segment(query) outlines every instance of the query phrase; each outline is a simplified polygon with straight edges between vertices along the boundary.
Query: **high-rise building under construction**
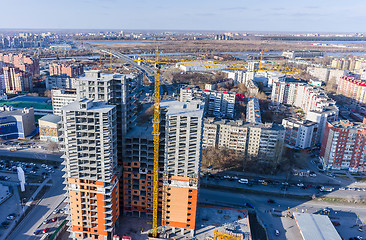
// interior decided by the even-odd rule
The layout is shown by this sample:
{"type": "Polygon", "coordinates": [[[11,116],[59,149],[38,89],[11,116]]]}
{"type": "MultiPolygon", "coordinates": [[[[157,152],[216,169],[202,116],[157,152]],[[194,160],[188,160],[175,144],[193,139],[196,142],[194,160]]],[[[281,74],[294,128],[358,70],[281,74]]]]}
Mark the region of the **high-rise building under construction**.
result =
{"type": "Polygon", "coordinates": [[[116,107],[100,101],[95,101],[91,99],[83,99],[65,106],[61,109],[62,117],[62,134],[64,153],[64,184],[66,184],[67,195],[70,211],[68,218],[70,237],[74,239],[93,239],[104,240],[111,239],[117,221],[119,216],[119,180],[116,174],[117,164],[117,160],[116,107]]]}
{"type": "Polygon", "coordinates": [[[165,128],[165,138],[163,184],[162,223],[165,228],[170,228],[174,234],[180,229],[183,234],[188,229],[193,237],[196,222],[197,202],[199,183],[199,177],[201,156],[204,103],[200,101],[181,102],[175,101],[163,101],[160,105],[161,113],[165,128]]]}

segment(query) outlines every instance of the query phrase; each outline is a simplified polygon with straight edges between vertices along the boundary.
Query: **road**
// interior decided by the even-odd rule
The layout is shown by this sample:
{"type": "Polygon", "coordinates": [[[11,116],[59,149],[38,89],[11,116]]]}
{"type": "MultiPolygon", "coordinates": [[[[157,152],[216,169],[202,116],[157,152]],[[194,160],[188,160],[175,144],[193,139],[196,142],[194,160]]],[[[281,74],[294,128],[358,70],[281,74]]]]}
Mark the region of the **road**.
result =
{"type": "Polygon", "coordinates": [[[267,201],[269,197],[247,193],[243,194],[225,191],[211,190],[205,189],[201,187],[200,192],[200,197],[199,201],[204,203],[219,204],[233,204],[242,206],[247,202],[251,203],[254,207],[259,217],[265,226],[270,239],[302,239],[300,233],[294,220],[290,218],[278,217],[273,216],[270,212],[273,208],[283,212],[292,211],[301,211],[303,210],[309,213],[316,213],[327,207],[333,209],[331,218],[341,222],[341,228],[336,228],[344,239],[358,235],[365,236],[365,234],[358,232],[357,228],[352,228],[358,215],[363,223],[366,219],[366,206],[362,205],[347,204],[339,204],[315,201],[303,201],[298,199],[271,197],[276,203],[270,205],[267,201]],[[275,236],[274,232],[276,229],[280,231],[280,236],[275,236]]]}
{"type": "Polygon", "coordinates": [[[16,240],[20,239],[25,240],[39,239],[41,235],[37,236],[33,236],[33,232],[40,226],[45,219],[44,218],[45,216],[49,216],[53,211],[64,199],[65,190],[63,190],[64,186],[62,183],[63,181],[62,177],[63,173],[59,170],[57,170],[51,175],[53,186],[45,194],[41,201],[31,209],[31,210],[15,229],[11,235],[6,239],[12,240],[16,240]]]}
{"type": "Polygon", "coordinates": [[[154,69],[151,68],[147,66],[142,63],[139,66],[138,62],[134,61],[129,57],[121,53],[114,51],[106,49],[98,49],[98,51],[110,54],[117,58],[121,59],[137,68],[142,71],[146,73],[146,74],[149,78],[153,78],[154,76],[154,69]]]}

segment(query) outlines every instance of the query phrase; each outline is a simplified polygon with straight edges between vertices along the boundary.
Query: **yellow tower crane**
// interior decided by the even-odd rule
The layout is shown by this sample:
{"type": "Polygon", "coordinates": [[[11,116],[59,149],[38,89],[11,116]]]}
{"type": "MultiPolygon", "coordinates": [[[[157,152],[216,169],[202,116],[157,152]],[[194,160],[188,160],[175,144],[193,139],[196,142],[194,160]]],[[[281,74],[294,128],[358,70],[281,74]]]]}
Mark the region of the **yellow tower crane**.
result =
{"type": "MultiPolygon", "coordinates": [[[[155,59],[132,59],[135,61],[146,62],[154,64],[154,110],[153,129],[154,151],[154,158],[153,181],[153,210],[152,233],[152,237],[157,237],[158,202],[159,186],[158,172],[159,170],[159,160],[160,122],[160,74],[161,64],[175,64],[184,63],[184,65],[197,66],[208,68],[215,68],[235,70],[256,71],[269,71],[286,73],[293,74],[298,74],[302,71],[292,67],[283,66],[277,65],[264,65],[260,64],[258,69],[250,69],[242,63],[228,62],[202,61],[187,60],[183,59],[160,58],[159,54],[159,50],[157,48],[156,52],[155,59]]],[[[261,53],[261,61],[262,59],[264,50],[261,53]]]]}

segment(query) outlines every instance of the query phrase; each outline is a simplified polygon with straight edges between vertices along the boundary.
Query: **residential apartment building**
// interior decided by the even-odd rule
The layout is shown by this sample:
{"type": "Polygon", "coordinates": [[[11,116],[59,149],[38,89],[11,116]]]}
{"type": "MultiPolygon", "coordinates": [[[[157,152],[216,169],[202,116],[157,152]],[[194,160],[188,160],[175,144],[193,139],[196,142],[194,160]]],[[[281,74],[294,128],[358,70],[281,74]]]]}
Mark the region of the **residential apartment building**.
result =
{"type": "Polygon", "coordinates": [[[257,123],[261,123],[262,122],[261,118],[261,114],[260,110],[259,101],[258,99],[253,97],[248,99],[246,113],[246,121],[251,123],[252,122],[257,123]]]}
{"type": "Polygon", "coordinates": [[[116,105],[117,117],[118,155],[118,159],[122,161],[123,138],[128,132],[131,129],[136,125],[137,113],[137,103],[138,94],[142,85],[142,74],[112,74],[102,73],[98,70],[90,70],[76,79],[76,86],[78,99],[87,98],[106,102],[109,104],[116,105]]]}
{"type": "Polygon", "coordinates": [[[76,88],[76,79],[68,76],[64,75],[60,75],[46,76],[45,80],[46,88],[46,89],[50,90],[56,88],[72,88],[72,89],[76,88]]]}
{"type": "Polygon", "coordinates": [[[303,81],[299,79],[289,78],[284,78],[277,82],[273,83],[271,97],[272,103],[280,103],[290,105],[298,105],[303,102],[302,101],[302,93],[304,90],[305,85],[306,87],[306,82],[303,81]]]}
{"type": "Polygon", "coordinates": [[[366,103],[366,80],[357,79],[354,77],[349,77],[345,76],[340,78],[337,89],[337,94],[340,94],[350,98],[359,103],[366,103]]]}
{"type": "Polygon", "coordinates": [[[227,118],[234,118],[234,113],[235,101],[236,93],[232,92],[228,92],[208,90],[201,90],[196,87],[187,87],[185,88],[181,88],[180,93],[180,102],[184,102],[194,100],[200,100],[205,102],[205,113],[207,116],[211,116],[227,118]]]}
{"type": "Polygon", "coordinates": [[[8,54],[4,53],[0,53],[0,67],[11,67],[18,68],[20,71],[29,73],[31,76],[38,75],[40,74],[39,61],[39,60],[23,54],[16,54],[10,53],[8,54]]]}
{"type": "MultiPolygon", "coordinates": [[[[123,156],[123,193],[120,198],[123,198],[123,209],[124,215],[142,217],[152,217],[153,211],[153,181],[154,159],[154,145],[152,131],[153,131],[152,124],[147,122],[136,126],[125,136],[125,144],[126,150],[123,156]]],[[[162,174],[164,170],[164,159],[165,137],[163,121],[162,120],[160,128],[161,129],[160,134],[161,137],[159,149],[160,153],[159,160],[159,187],[163,188],[162,174]]],[[[162,200],[162,192],[159,190],[158,207],[159,216],[161,216],[162,200]]]]}
{"type": "Polygon", "coordinates": [[[333,79],[333,77],[336,81],[337,84],[339,79],[340,78],[349,74],[349,72],[348,70],[338,69],[334,69],[323,67],[308,67],[307,70],[308,73],[314,77],[326,83],[331,79],[333,79]]]}
{"type": "Polygon", "coordinates": [[[316,143],[316,140],[318,125],[317,123],[306,120],[300,120],[292,118],[287,118],[282,120],[282,124],[285,129],[285,133],[284,142],[289,146],[294,148],[305,149],[314,147],[316,143]]]}
{"type": "Polygon", "coordinates": [[[74,89],[53,89],[51,90],[52,100],[53,114],[61,116],[61,108],[71,103],[76,101],[77,97],[76,90],[74,89]]]}
{"type": "Polygon", "coordinates": [[[316,144],[320,145],[323,138],[324,130],[327,123],[328,122],[338,121],[339,110],[337,106],[333,105],[334,106],[329,106],[325,108],[324,108],[320,111],[314,110],[307,112],[306,115],[305,119],[309,121],[317,123],[318,125],[317,133],[316,138],[316,144]]]}
{"type": "Polygon", "coordinates": [[[74,102],[62,108],[62,134],[64,154],[64,184],[66,184],[67,196],[67,200],[70,210],[67,219],[70,221],[67,223],[71,238],[76,239],[89,239],[108,240],[112,238],[119,215],[119,181],[117,175],[117,162],[116,107],[112,105],[108,105],[103,102],[85,99],[74,102]]]}
{"type": "Polygon", "coordinates": [[[197,202],[199,186],[199,178],[201,157],[202,135],[204,104],[200,101],[181,102],[173,101],[163,101],[160,106],[162,118],[165,123],[165,148],[163,186],[163,194],[162,225],[166,227],[171,228],[173,232],[188,230],[193,237],[196,224],[197,202]]]}
{"type": "Polygon", "coordinates": [[[32,91],[33,88],[32,77],[30,73],[22,71],[19,68],[15,67],[3,67],[4,80],[5,84],[5,92],[9,94],[11,94],[21,92],[27,92],[32,91]]]}
{"type": "Polygon", "coordinates": [[[205,118],[203,132],[203,148],[215,147],[229,149],[244,154],[249,158],[253,158],[263,162],[279,162],[282,155],[284,140],[285,128],[280,125],[269,123],[264,124],[262,123],[245,123],[240,120],[235,121],[231,120],[222,120],[216,121],[212,118],[205,118]]]}
{"type": "Polygon", "coordinates": [[[350,122],[347,120],[342,120],[334,122],[327,123],[324,133],[320,154],[324,167],[332,169],[347,169],[352,172],[366,171],[366,120],[362,123],[358,122],[350,122]]]}
{"type": "Polygon", "coordinates": [[[73,64],[51,63],[53,64],[49,64],[49,72],[50,76],[59,75],[65,75],[72,78],[77,77],[83,74],[84,72],[83,65],[81,64],[73,64]]]}

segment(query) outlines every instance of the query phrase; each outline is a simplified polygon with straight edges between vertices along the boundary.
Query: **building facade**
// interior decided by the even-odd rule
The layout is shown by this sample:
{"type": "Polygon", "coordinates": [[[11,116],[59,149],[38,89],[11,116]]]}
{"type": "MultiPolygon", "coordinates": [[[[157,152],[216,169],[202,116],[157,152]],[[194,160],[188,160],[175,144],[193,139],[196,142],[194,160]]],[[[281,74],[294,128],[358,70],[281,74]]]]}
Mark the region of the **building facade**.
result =
{"type": "Polygon", "coordinates": [[[28,72],[21,71],[19,68],[15,67],[3,67],[4,78],[5,88],[5,92],[10,94],[14,93],[23,92],[27,92],[32,91],[33,88],[32,77],[28,72]]]}
{"type": "Polygon", "coordinates": [[[332,169],[347,169],[353,172],[366,171],[366,122],[360,123],[361,122],[353,123],[347,120],[335,121],[327,124],[324,133],[320,154],[324,167],[332,169]]]}
{"type": "Polygon", "coordinates": [[[14,110],[13,107],[1,106],[0,109],[0,139],[11,139],[18,138],[23,139],[28,137],[35,133],[36,127],[35,128],[34,110],[33,108],[25,109],[27,108],[14,110]]]}
{"type": "Polygon", "coordinates": [[[354,77],[349,77],[345,76],[340,78],[337,89],[337,93],[350,98],[359,103],[366,103],[366,80],[357,79],[354,77]]]}
{"type": "Polygon", "coordinates": [[[234,116],[235,101],[236,93],[232,92],[227,92],[208,90],[201,90],[196,87],[187,87],[185,88],[181,88],[180,93],[180,102],[183,102],[195,100],[200,100],[205,102],[205,113],[209,116],[221,117],[226,118],[233,118],[234,116]]]}
{"type": "Polygon", "coordinates": [[[76,90],[72,89],[52,89],[51,92],[52,96],[52,100],[53,114],[57,115],[61,115],[61,108],[71,103],[76,101],[77,97],[76,90]]]}
{"type": "Polygon", "coordinates": [[[84,69],[82,64],[69,64],[55,63],[51,63],[53,64],[49,64],[49,72],[50,76],[59,75],[65,75],[72,78],[77,77],[83,74],[84,73],[84,69]]]}
{"type": "Polygon", "coordinates": [[[49,115],[44,116],[38,120],[40,141],[46,141],[59,142],[60,129],[61,123],[61,116],[51,114],[49,115]]]}
{"type": "Polygon", "coordinates": [[[287,118],[282,120],[282,124],[285,128],[285,133],[284,142],[289,146],[294,148],[305,149],[314,147],[316,143],[317,137],[318,124],[307,120],[299,120],[292,118],[287,118]]]}
{"type": "Polygon", "coordinates": [[[161,104],[161,113],[165,122],[165,152],[164,163],[163,186],[163,194],[162,225],[171,228],[173,232],[190,230],[192,236],[194,235],[194,231],[196,224],[197,201],[199,186],[199,178],[201,157],[202,135],[204,104],[200,101],[183,102],[171,101],[163,101],[161,104]]]}
{"type": "Polygon", "coordinates": [[[65,75],[60,75],[46,76],[45,80],[46,88],[46,89],[50,90],[56,88],[60,88],[75,89],[76,87],[75,78],[72,78],[64,74],[65,75]]]}
{"type": "Polygon", "coordinates": [[[68,230],[72,239],[89,239],[108,240],[112,238],[119,215],[120,208],[119,203],[119,181],[117,175],[117,170],[116,111],[115,106],[92,100],[84,99],[79,101],[72,103],[62,108],[62,134],[64,154],[64,176],[67,192],[67,200],[70,209],[68,219],[68,230]]]}

